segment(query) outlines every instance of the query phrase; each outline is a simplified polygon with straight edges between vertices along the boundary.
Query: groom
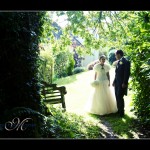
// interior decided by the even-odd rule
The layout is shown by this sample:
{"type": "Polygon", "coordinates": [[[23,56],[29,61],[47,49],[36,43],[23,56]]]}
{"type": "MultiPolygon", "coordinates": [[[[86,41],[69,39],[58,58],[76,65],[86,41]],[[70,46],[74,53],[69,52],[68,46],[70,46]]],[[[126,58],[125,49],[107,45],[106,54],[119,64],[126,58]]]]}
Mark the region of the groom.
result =
{"type": "Polygon", "coordinates": [[[128,83],[129,78],[130,74],[130,62],[123,57],[124,54],[122,50],[118,50],[115,52],[115,56],[118,61],[115,72],[115,78],[113,82],[113,86],[115,87],[115,93],[117,105],[119,115],[121,116],[119,117],[123,117],[124,115],[124,95],[127,95],[128,83]]]}

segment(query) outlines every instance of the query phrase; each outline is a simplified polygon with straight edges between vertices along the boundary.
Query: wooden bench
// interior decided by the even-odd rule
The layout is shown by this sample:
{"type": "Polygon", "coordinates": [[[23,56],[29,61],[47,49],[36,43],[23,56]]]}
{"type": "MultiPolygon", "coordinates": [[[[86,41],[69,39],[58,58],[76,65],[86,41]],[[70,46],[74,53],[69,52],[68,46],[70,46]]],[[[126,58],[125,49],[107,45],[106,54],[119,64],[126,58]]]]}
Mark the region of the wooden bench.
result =
{"type": "Polygon", "coordinates": [[[42,81],[41,83],[42,85],[42,90],[41,92],[44,97],[44,102],[47,103],[52,104],[56,104],[61,103],[62,105],[62,109],[63,107],[65,111],[66,109],[65,99],[65,95],[67,92],[65,86],[63,86],[57,87],[57,84],[50,84],[46,82],[42,81]]]}

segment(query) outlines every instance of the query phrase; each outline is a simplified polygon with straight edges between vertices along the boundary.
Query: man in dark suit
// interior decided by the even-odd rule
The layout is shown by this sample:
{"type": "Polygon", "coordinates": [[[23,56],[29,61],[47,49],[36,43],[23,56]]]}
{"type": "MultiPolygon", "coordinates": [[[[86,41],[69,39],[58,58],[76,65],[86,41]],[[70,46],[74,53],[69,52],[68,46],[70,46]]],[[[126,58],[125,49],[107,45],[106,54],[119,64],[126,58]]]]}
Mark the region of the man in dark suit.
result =
{"type": "Polygon", "coordinates": [[[118,61],[115,71],[115,78],[113,82],[113,86],[115,87],[115,93],[117,105],[119,115],[122,117],[124,116],[124,95],[127,95],[128,83],[129,78],[130,74],[130,62],[122,56],[124,55],[124,54],[122,50],[118,50],[115,52],[115,56],[118,61]]]}

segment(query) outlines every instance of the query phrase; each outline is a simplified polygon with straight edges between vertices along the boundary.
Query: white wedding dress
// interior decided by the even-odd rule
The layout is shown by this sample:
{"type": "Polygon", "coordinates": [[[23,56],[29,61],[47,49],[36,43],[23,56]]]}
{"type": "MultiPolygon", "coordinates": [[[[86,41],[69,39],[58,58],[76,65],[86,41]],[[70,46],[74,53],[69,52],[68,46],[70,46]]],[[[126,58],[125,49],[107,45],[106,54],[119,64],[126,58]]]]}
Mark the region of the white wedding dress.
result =
{"type": "Polygon", "coordinates": [[[109,82],[106,73],[107,72],[110,70],[110,66],[108,64],[104,64],[103,68],[102,70],[102,66],[100,64],[96,64],[93,68],[94,71],[97,72],[97,79],[95,81],[91,82],[91,86],[93,87],[91,92],[90,95],[89,99],[85,107],[86,112],[93,113],[91,114],[103,115],[117,112],[117,108],[115,96],[113,92],[110,87],[109,85],[108,87],[109,82]]]}

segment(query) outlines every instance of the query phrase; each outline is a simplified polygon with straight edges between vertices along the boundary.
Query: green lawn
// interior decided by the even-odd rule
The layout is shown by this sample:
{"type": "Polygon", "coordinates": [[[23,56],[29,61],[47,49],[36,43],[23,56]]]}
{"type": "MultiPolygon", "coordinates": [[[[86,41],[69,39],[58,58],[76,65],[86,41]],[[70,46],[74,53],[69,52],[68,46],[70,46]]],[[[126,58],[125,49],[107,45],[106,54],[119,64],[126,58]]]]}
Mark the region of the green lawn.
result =
{"type": "MultiPolygon", "coordinates": [[[[103,121],[108,122],[111,127],[111,128],[118,138],[124,139],[133,138],[138,138],[138,134],[136,131],[136,127],[135,129],[132,125],[132,121],[133,121],[135,117],[131,111],[130,110],[132,106],[131,105],[132,101],[131,96],[131,91],[128,92],[128,96],[125,96],[125,114],[126,114],[124,118],[119,118],[121,117],[114,115],[116,114],[109,115],[102,117],[96,115],[92,115],[88,114],[84,111],[84,108],[89,97],[92,87],[91,88],[90,83],[94,78],[94,72],[92,71],[87,71],[78,74],[63,78],[59,79],[56,81],[54,82],[56,83],[60,86],[65,86],[67,90],[67,94],[65,96],[66,108],[67,112],[71,112],[89,119],[89,118],[100,122],[100,128],[103,128],[103,132],[105,132],[106,133],[108,129],[107,130],[108,126],[105,124],[103,124],[103,121]]],[[[111,84],[112,84],[112,80],[114,79],[114,75],[115,71],[113,67],[110,71],[111,84]]],[[[112,90],[113,90],[113,87],[111,85],[112,90]]]]}
{"type": "Polygon", "coordinates": [[[67,94],[65,95],[66,107],[68,112],[73,112],[81,114],[84,113],[83,110],[84,107],[88,99],[91,88],[89,84],[92,79],[93,75],[93,72],[91,71],[87,71],[89,72],[85,72],[74,75],[69,77],[63,78],[55,82],[59,85],[63,85],[65,86],[67,90],[67,94]]]}

